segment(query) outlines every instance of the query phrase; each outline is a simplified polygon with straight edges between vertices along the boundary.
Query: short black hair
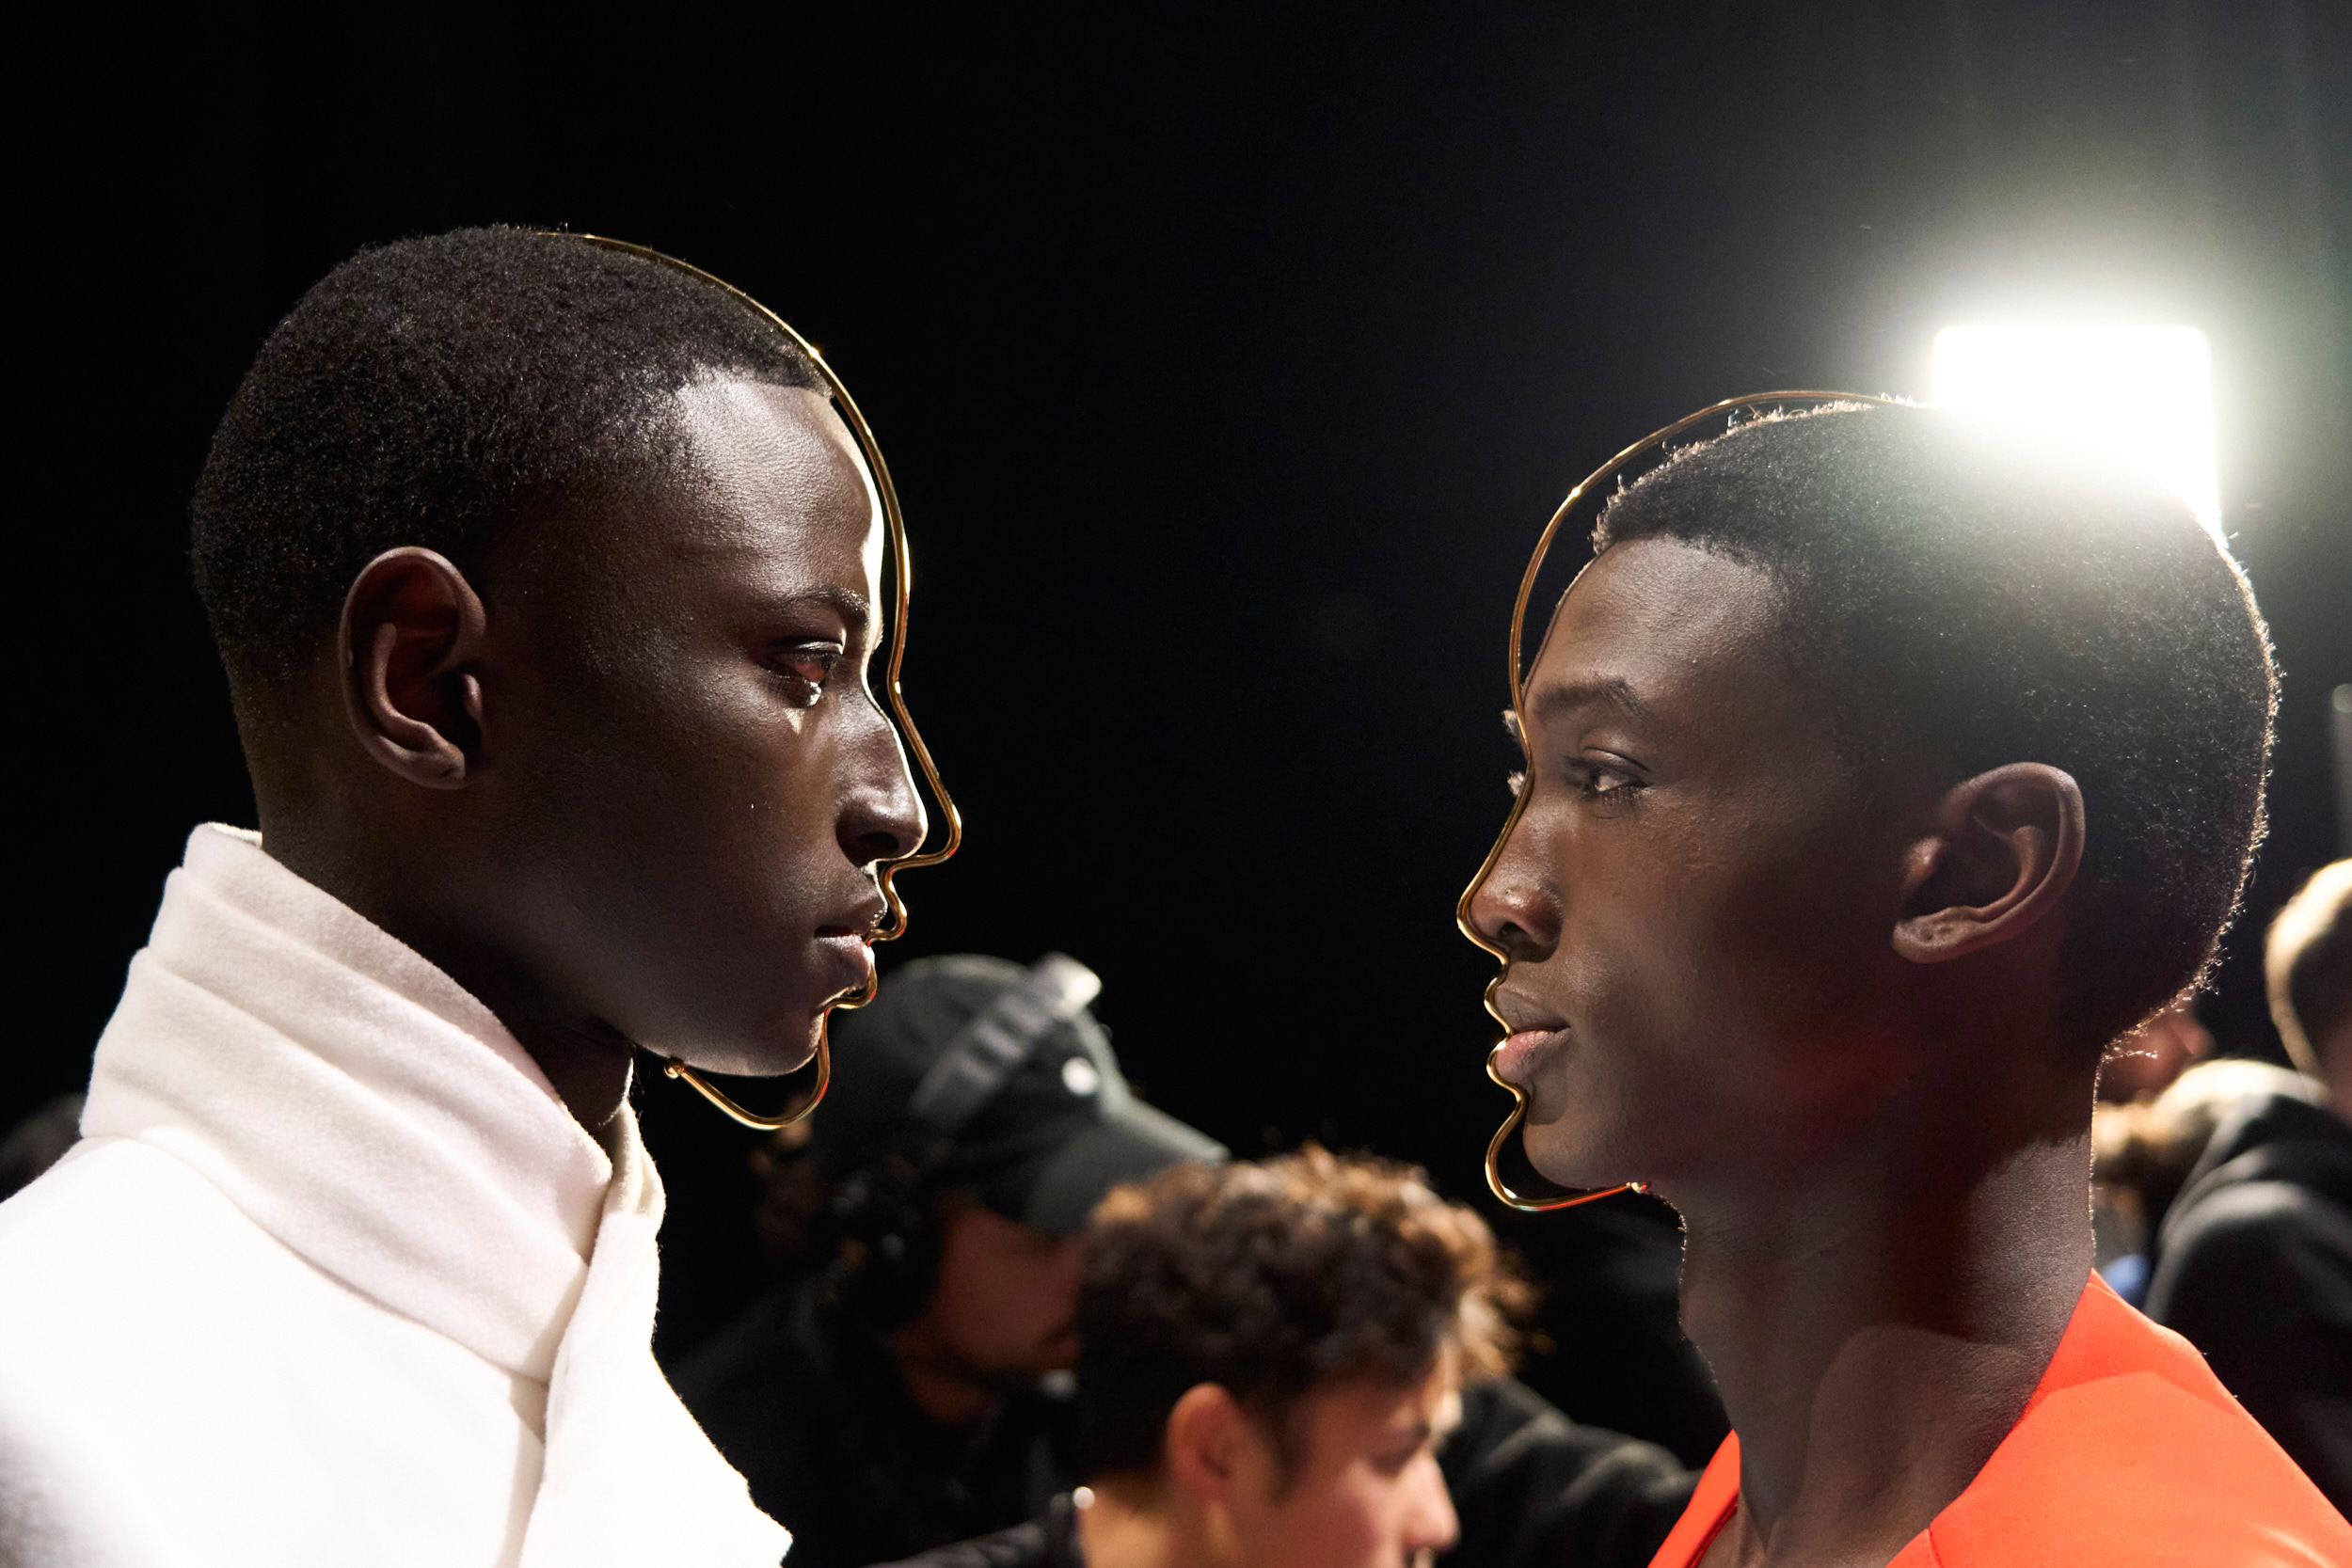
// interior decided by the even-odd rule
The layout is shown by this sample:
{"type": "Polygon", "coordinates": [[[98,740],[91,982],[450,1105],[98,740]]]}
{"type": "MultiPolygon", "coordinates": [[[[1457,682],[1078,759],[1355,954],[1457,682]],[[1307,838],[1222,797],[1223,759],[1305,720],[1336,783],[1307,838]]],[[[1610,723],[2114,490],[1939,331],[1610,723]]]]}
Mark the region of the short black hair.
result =
{"type": "Polygon", "coordinates": [[[2084,860],[2070,899],[2062,1023],[2095,1053],[2207,976],[2264,831],[2263,795],[2278,688],[2266,631],[2243,575],[2185,504],[2135,472],[1945,409],[1846,405],[1752,420],[1676,455],[1611,499],[1593,532],[1598,552],[1644,538],[1670,538],[1765,570],[1782,593],[1787,651],[1799,678],[1828,694],[1842,755],[1867,782],[1890,764],[1930,763],[1953,783],[2009,762],[2039,762],[2067,770],[2082,789],[2088,823],[2084,860]]]}
{"type": "Polygon", "coordinates": [[[1499,1253],[1491,1231],[1471,1209],[1439,1198],[1418,1168],[1363,1156],[1336,1156],[1311,1144],[1285,1157],[1219,1165],[1186,1163],[1108,1194],[1087,1231],[1078,1315],[1078,1463],[1084,1477],[1151,1473],[1159,1467],[1168,1417],[1185,1391],[1202,1382],[1219,1384],[1266,1426],[1285,1459],[1295,1458],[1289,1418],[1298,1402],[1328,1380],[1365,1377],[1404,1384],[1425,1375],[1448,1345],[1458,1351],[1466,1380],[1506,1372],[1533,1291],[1499,1253]]]}
{"type": "Polygon", "coordinates": [[[351,582],[370,559],[403,544],[435,548],[467,569],[477,562],[491,532],[541,499],[588,486],[668,453],[664,404],[675,392],[708,374],[734,374],[787,387],[822,388],[818,371],[777,327],[725,290],[679,269],[572,236],[499,226],[405,240],[360,250],[310,289],[269,335],[227,407],[193,496],[193,560],[196,580],[231,680],[278,688],[300,676],[322,654],[351,582]]]}

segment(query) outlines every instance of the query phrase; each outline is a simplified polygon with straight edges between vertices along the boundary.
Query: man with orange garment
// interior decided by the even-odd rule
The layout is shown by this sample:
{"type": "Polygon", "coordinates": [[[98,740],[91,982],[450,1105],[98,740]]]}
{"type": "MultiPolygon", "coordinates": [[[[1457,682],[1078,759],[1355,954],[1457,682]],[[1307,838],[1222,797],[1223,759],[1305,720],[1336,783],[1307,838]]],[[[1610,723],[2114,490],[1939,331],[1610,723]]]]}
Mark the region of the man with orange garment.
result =
{"type": "Polygon", "coordinates": [[[1494,1067],[1528,1094],[1527,1151],[1546,1177],[1581,1189],[1640,1181],[1685,1219],[1684,1324],[1711,1365],[1735,1427],[1655,1565],[2352,1563],[2352,1530],[2178,1337],[2142,1319],[2093,1276],[2087,1188],[2093,1085],[2105,1049],[2203,978],[2256,845],[2276,682],[2261,621],[2239,572],[2185,507],[2137,480],[1930,409],[1845,406],[1750,423],[1680,453],[1613,499],[1518,697],[1523,798],[1465,913],[1507,965],[1494,1000],[1510,1031],[1494,1067]]]}

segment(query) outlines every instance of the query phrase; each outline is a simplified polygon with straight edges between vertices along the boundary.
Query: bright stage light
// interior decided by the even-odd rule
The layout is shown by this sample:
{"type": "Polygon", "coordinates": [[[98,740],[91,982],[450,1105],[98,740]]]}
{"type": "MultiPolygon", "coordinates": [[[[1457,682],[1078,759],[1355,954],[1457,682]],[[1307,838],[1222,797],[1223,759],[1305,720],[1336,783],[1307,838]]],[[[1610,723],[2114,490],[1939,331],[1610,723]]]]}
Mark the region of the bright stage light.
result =
{"type": "Polygon", "coordinates": [[[2218,536],[2220,521],[2207,340],[2200,330],[2185,326],[1952,326],[1939,333],[1933,345],[1934,403],[2014,419],[2048,433],[2108,449],[2140,465],[2185,500],[2207,528],[2218,536]]]}

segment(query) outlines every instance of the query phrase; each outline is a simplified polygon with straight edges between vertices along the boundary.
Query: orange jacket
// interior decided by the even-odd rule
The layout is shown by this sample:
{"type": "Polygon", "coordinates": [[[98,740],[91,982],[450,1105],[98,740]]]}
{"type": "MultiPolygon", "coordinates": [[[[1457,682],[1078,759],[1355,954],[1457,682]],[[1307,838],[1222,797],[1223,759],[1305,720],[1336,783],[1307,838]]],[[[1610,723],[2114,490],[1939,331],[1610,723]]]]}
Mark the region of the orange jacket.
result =
{"type": "MultiPolygon", "coordinates": [[[[1888,1568],[1987,1568],[2046,1564],[2075,1568],[2352,1568],[2352,1529],[2270,1437],[2240,1408],[2188,1342],[2126,1306],[2094,1273],[2025,1413],[1967,1488],[1896,1555],[1888,1568]]],[[[1711,1461],[1687,1511],[1652,1560],[1651,1568],[1692,1568],[1736,1509],[1740,1451],[1734,1433],[1711,1461]]]]}

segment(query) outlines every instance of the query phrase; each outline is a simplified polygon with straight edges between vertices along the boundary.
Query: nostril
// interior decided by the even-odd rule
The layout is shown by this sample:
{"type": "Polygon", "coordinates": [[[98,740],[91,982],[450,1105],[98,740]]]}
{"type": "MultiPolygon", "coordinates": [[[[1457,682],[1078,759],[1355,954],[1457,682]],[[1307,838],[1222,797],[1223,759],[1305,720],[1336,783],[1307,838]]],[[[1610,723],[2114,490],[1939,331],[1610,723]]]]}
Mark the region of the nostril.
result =
{"type": "Polygon", "coordinates": [[[883,861],[900,858],[910,851],[912,846],[904,842],[898,834],[887,831],[876,830],[850,836],[845,841],[845,851],[853,863],[863,866],[883,861]]]}

